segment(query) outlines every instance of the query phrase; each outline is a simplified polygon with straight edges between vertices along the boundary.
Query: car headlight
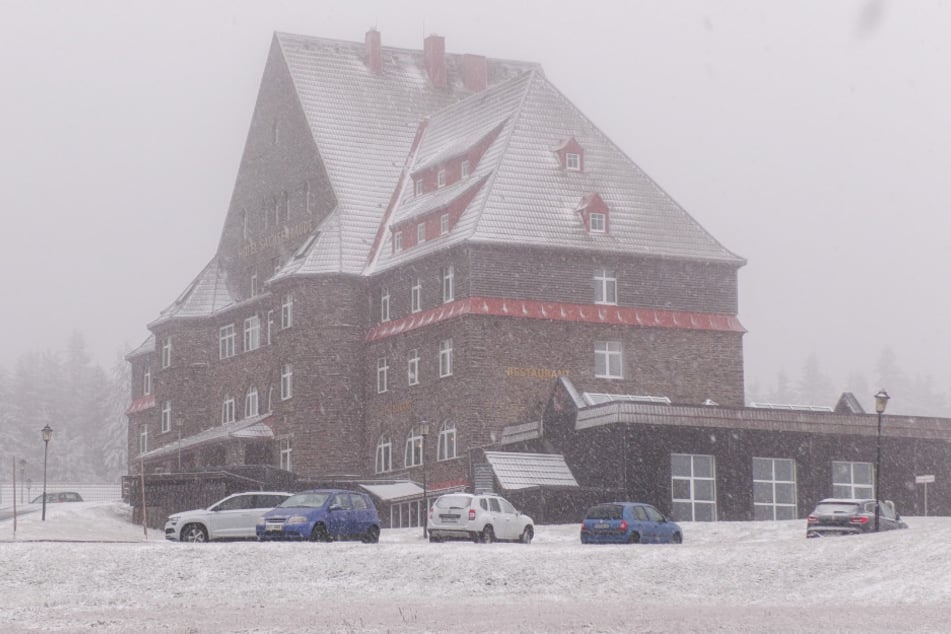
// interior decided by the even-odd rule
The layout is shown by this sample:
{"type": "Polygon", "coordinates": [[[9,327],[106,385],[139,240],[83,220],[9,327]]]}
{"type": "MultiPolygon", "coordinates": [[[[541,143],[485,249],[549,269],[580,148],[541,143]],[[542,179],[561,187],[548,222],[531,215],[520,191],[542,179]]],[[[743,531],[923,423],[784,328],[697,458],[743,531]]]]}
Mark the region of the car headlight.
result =
{"type": "Polygon", "coordinates": [[[177,524],[180,518],[177,516],[169,516],[167,521],[173,526],[177,524]]]}
{"type": "Polygon", "coordinates": [[[307,517],[302,515],[295,515],[297,516],[292,516],[287,520],[286,524],[303,524],[309,521],[307,517]]]}
{"type": "Polygon", "coordinates": [[[264,526],[266,522],[265,516],[263,515],[258,518],[257,522],[257,526],[264,526]]]}

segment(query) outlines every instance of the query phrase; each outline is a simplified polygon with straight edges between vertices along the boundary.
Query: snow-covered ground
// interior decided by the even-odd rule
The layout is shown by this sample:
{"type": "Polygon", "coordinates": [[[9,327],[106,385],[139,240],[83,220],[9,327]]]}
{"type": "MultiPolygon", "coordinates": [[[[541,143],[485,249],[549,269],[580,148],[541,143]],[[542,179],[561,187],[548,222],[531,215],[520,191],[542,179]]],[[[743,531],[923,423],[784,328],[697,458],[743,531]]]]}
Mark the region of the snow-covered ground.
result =
{"type": "Polygon", "coordinates": [[[951,518],[905,518],[911,529],[851,538],[804,539],[804,521],[769,523],[752,522],[684,523],[684,545],[581,546],[576,525],[539,526],[533,545],[456,543],[430,544],[422,539],[421,529],[384,530],[379,544],[343,543],[237,543],[185,544],[166,542],[160,531],[144,531],[129,522],[130,508],[120,503],[49,504],[45,523],[37,512],[20,517],[15,538],[12,519],[0,519],[0,632],[196,633],[397,632],[936,632],[951,632],[951,518]]]}

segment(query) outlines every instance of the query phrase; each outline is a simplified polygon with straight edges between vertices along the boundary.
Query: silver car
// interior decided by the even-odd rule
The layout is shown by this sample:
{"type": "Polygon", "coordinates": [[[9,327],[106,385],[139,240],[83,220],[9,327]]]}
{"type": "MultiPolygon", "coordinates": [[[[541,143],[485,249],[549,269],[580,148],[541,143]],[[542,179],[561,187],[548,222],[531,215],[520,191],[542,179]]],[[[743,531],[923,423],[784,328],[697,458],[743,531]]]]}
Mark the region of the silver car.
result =
{"type": "Polygon", "coordinates": [[[168,517],[165,526],[165,536],[167,540],[180,541],[201,542],[220,540],[256,539],[256,525],[261,516],[286,500],[292,494],[285,492],[265,492],[251,491],[231,495],[217,502],[206,509],[199,509],[173,514],[168,517]]]}
{"type": "Polygon", "coordinates": [[[493,494],[452,493],[443,495],[436,499],[430,510],[427,528],[430,542],[437,542],[452,539],[465,539],[477,542],[490,543],[494,541],[515,541],[529,544],[534,536],[533,518],[516,510],[513,505],[500,496],[493,494]]]}

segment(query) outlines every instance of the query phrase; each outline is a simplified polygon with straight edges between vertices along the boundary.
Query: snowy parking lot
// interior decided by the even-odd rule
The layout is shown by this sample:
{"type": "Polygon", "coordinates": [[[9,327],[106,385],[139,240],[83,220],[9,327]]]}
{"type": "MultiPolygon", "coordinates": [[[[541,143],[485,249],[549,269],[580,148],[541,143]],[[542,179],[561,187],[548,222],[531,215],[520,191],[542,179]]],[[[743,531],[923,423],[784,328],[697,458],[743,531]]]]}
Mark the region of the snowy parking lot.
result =
{"type": "Polygon", "coordinates": [[[49,504],[45,523],[37,512],[20,517],[15,538],[12,519],[0,520],[0,632],[228,632],[269,633],[314,632],[583,632],[886,631],[945,632],[951,615],[951,518],[906,518],[911,529],[858,537],[805,540],[804,521],[684,523],[684,545],[581,546],[576,525],[539,526],[533,545],[456,543],[432,544],[422,539],[421,529],[384,530],[379,544],[343,543],[237,543],[187,544],[166,542],[160,531],[150,531],[146,540],[141,527],[129,524],[130,509],[121,503],[49,504]]]}

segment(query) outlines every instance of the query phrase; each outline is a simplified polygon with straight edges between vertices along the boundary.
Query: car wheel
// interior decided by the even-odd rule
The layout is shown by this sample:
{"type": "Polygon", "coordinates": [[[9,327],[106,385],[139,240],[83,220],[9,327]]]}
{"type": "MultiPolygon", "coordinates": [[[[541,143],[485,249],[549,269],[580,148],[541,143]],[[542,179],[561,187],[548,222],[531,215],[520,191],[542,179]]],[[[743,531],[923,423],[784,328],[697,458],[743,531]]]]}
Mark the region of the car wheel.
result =
{"type": "Polygon", "coordinates": [[[679,533],[674,533],[671,538],[671,543],[676,544],[682,544],[683,539],[681,534],[678,532],[679,533]]]}
{"type": "Polygon", "coordinates": [[[486,525],[483,529],[481,536],[481,541],[486,544],[494,542],[495,538],[494,531],[491,525],[486,525]]]}
{"type": "Polygon", "coordinates": [[[533,527],[529,525],[525,527],[520,537],[520,542],[524,544],[530,544],[534,536],[533,527]]]}
{"type": "Polygon", "coordinates": [[[640,543],[640,537],[639,533],[635,532],[632,532],[629,538],[629,543],[632,544],[636,544],[640,543]]]}
{"type": "Polygon", "coordinates": [[[370,526],[367,531],[364,535],[362,541],[365,543],[378,543],[380,534],[380,529],[376,526],[370,526]]]}
{"type": "Polygon", "coordinates": [[[434,535],[434,534],[430,533],[429,537],[429,541],[432,543],[438,543],[442,542],[442,539],[434,535]]]}
{"type": "Polygon", "coordinates": [[[319,523],[314,526],[311,535],[311,541],[320,542],[331,542],[331,537],[327,530],[325,525],[319,523]]]}
{"type": "Polygon", "coordinates": [[[208,536],[207,531],[201,524],[188,524],[181,530],[181,541],[194,542],[204,542],[208,541],[208,536]]]}
{"type": "Polygon", "coordinates": [[[475,532],[474,532],[470,534],[470,536],[471,540],[475,543],[481,543],[482,539],[482,537],[481,533],[475,532]]]}

